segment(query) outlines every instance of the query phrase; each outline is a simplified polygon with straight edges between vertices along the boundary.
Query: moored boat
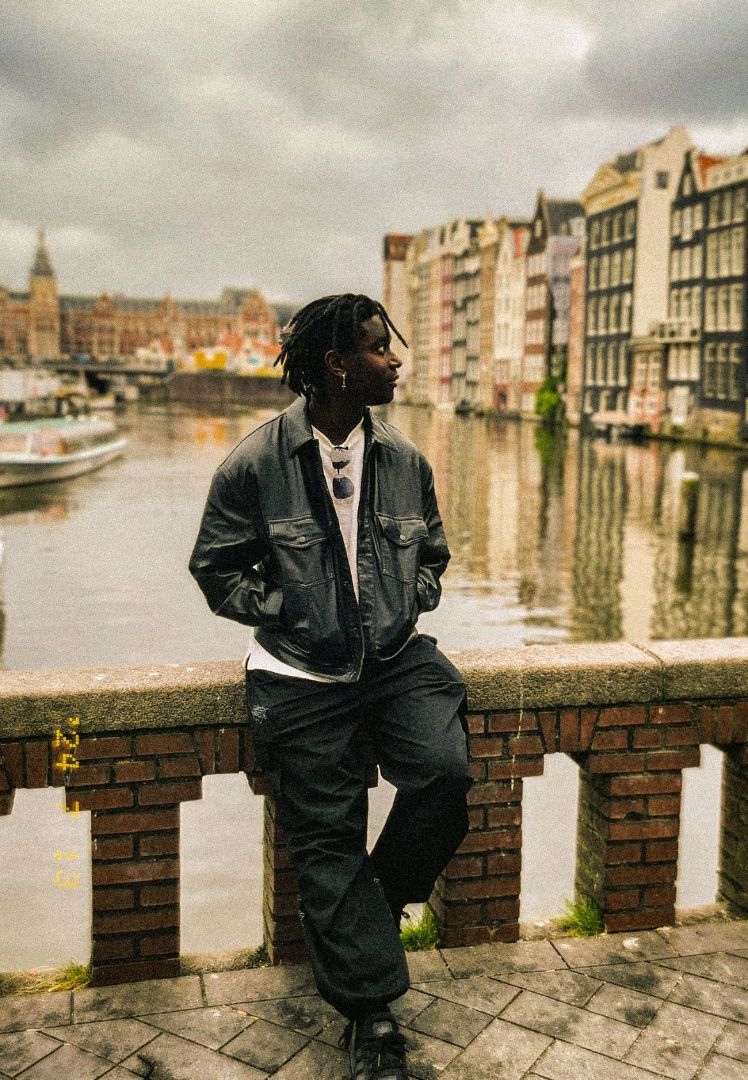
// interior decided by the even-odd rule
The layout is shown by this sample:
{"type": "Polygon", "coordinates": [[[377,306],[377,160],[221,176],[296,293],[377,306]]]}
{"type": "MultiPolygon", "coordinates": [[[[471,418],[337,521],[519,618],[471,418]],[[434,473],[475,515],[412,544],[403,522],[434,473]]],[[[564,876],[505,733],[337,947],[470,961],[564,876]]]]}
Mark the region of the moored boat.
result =
{"type": "Polygon", "coordinates": [[[115,423],[95,417],[69,418],[23,421],[0,424],[0,488],[12,487],[68,479],[99,468],[122,453],[127,443],[126,439],[119,436],[115,423]]]}

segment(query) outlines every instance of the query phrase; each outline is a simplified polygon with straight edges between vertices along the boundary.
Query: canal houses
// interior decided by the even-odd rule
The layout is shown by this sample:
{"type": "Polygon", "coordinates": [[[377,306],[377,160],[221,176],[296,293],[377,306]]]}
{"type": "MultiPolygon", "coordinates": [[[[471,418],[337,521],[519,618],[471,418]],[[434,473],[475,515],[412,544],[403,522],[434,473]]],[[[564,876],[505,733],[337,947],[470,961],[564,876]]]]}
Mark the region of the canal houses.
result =
{"type": "Polygon", "coordinates": [[[495,285],[495,339],[494,394],[493,407],[500,413],[520,415],[520,385],[525,329],[526,260],[531,227],[529,220],[502,217],[497,224],[498,244],[496,254],[495,285]]]}
{"type": "Polygon", "coordinates": [[[668,313],[670,210],[690,142],[686,129],[677,126],[661,139],[620,156],[601,166],[580,198],[586,213],[587,267],[583,414],[594,422],[659,429],[664,405],[663,341],[656,329],[668,313]]]}
{"type": "Polygon", "coordinates": [[[527,251],[527,268],[525,302],[525,332],[520,391],[520,414],[529,418],[535,415],[536,393],[548,375],[563,377],[567,352],[570,274],[570,260],[580,249],[584,228],[584,209],[580,203],[572,200],[549,199],[541,189],[538,195],[527,251]]]}

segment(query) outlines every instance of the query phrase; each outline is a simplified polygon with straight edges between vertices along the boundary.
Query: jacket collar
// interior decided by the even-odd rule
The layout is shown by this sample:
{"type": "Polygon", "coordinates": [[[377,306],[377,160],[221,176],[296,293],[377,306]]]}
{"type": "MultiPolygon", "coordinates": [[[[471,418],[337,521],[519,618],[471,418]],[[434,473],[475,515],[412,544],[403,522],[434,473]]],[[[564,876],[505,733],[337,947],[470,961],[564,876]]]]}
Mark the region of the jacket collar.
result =
{"type": "MultiPolygon", "coordinates": [[[[311,427],[306,399],[299,397],[285,411],[287,448],[290,456],[294,455],[304,445],[314,439],[311,427]]],[[[383,422],[366,407],[364,414],[364,428],[368,439],[377,442],[398,453],[399,448],[396,442],[389,433],[383,422]]]]}

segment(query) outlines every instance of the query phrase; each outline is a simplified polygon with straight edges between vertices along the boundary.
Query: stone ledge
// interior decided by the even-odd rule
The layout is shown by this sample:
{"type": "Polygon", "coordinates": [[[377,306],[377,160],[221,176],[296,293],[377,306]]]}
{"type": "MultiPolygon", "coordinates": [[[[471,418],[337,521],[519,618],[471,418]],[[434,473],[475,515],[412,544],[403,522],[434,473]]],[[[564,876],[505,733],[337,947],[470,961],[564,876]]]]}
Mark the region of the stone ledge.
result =
{"type": "MultiPolygon", "coordinates": [[[[450,657],[466,678],[471,712],[623,704],[712,698],[729,700],[748,696],[748,638],[723,638],[672,642],[567,644],[451,653],[450,657]]],[[[81,717],[81,732],[98,733],[152,729],[243,724],[245,716],[242,670],[238,660],[52,671],[0,671],[0,738],[51,737],[55,727],[74,714],[81,717]]]]}

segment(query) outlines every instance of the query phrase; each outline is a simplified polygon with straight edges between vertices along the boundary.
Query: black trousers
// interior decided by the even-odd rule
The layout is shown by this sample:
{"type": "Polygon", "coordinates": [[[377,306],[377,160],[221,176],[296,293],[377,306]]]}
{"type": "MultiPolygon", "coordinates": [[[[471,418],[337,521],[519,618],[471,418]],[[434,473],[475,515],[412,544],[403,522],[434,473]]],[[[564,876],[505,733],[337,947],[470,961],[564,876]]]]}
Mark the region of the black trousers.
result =
{"type": "Polygon", "coordinates": [[[303,929],[320,996],[349,1018],[392,1001],[409,989],[408,969],[392,912],[408,903],[428,900],[436,879],[468,831],[466,796],[469,785],[464,685],[458,672],[429,636],[421,635],[389,662],[368,662],[356,684],[328,684],[256,671],[247,671],[248,710],[257,760],[273,784],[279,817],[298,876],[303,929]],[[368,801],[365,766],[359,753],[358,732],[363,724],[371,734],[382,776],[398,789],[391,811],[371,855],[366,848],[368,801]]]}

